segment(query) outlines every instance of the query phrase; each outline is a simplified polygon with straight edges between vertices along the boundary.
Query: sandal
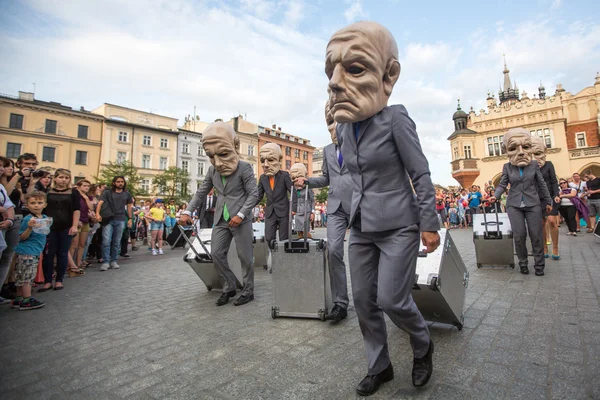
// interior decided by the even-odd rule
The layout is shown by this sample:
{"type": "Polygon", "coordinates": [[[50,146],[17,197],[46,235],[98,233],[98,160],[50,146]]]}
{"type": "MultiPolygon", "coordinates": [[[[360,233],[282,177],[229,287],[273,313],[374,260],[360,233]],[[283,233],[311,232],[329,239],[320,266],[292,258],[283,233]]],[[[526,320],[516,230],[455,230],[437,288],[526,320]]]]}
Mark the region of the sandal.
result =
{"type": "Polygon", "coordinates": [[[79,268],[80,269],[84,269],[89,267],[93,264],[91,263],[90,263],[86,261],[87,262],[82,263],[81,267],[80,265],[79,268]]]}
{"type": "Polygon", "coordinates": [[[587,231],[587,233],[592,233],[595,231],[591,228],[588,228],[587,231]]]}
{"type": "Polygon", "coordinates": [[[79,269],[69,269],[67,270],[69,278],[70,277],[75,277],[84,276],[85,274],[85,272],[81,269],[77,268],[79,269]]]}
{"type": "Polygon", "coordinates": [[[551,257],[553,260],[558,260],[560,259],[560,255],[558,254],[552,254],[551,257]]]}
{"type": "Polygon", "coordinates": [[[49,287],[46,287],[44,286],[40,288],[36,291],[39,293],[43,292],[54,289],[52,288],[52,284],[51,283],[49,287]]]}

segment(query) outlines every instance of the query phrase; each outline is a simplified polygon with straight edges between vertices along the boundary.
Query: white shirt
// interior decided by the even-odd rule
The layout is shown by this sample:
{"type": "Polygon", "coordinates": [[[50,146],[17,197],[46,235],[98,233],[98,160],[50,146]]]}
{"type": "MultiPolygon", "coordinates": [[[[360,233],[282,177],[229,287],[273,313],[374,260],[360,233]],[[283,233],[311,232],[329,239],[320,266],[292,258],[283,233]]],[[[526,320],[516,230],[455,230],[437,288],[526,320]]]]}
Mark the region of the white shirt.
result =
{"type": "Polygon", "coordinates": [[[0,206],[4,207],[5,209],[14,208],[14,204],[13,203],[10,199],[3,185],[1,183],[0,185],[0,206]]]}
{"type": "Polygon", "coordinates": [[[574,182],[569,183],[569,187],[576,190],[579,198],[584,193],[587,186],[586,182],[582,180],[579,180],[581,181],[577,184],[574,182]]]}
{"type": "Polygon", "coordinates": [[[212,200],[212,196],[207,196],[206,208],[207,210],[211,207],[210,206],[212,200]]]}

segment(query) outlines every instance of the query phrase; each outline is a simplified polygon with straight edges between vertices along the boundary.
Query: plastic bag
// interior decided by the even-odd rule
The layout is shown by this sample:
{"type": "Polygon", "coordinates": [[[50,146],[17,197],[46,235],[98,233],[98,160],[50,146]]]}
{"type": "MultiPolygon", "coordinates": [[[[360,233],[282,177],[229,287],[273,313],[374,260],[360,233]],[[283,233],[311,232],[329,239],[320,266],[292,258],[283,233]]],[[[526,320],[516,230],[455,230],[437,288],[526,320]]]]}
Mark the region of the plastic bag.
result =
{"type": "Polygon", "coordinates": [[[53,220],[53,218],[49,217],[45,218],[33,218],[36,224],[35,224],[33,228],[32,227],[33,232],[40,234],[47,235],[50,233],[50,228],[52,224],[53,220]]]}

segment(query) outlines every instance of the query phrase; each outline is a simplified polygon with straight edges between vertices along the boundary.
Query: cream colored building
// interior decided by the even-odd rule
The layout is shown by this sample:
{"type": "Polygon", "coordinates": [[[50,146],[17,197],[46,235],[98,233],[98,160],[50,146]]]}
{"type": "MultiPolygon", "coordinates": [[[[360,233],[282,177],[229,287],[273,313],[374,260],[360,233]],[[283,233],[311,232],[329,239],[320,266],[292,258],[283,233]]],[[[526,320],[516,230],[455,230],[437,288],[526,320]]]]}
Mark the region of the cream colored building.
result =
{"type": "Polygon", "coordinates": [[[227,123],[233,127],[237,134],[240,140],[240,151],[241,159],[251,164],[256,178],[258,179],[259,175],[258,170],[258,165],[260,161],[258,138],[258,125],[244,119],[243,115],[239,115],[230,119],[227,123]]]}
{"type": "Polygon", "coordinates": [[[102,140],[102,126],[104,117],[85,110],[82,106],[78,111],[59,103],[36,100],[33,93],[19,92],[19,96],[0,95],[0,154],[16,161],[19,156],[24,153],[32,153],[37,156],[40,168],[52,170],[59,168],[69,169],[72,173],[74,183],[84,178],[92,180],[98,175],[102,140]]]}
{"type": "Polygon", "coordinates": [[[92,112],[105,116],[103,129],[102,146],[100,161],[100,167],[108,165],[109,161],[116,162],[130,161],[138,170],[138,174],[142,177],[141,189],[151,194],[155,193],[152,178],[172,166],[177,166],[178,148],[178,136],[177,119],[120,106],[105,103],[92,112]]]}
{"type": "Polygon", "coordinates": [[[319,147],[314,150],[312,160],[312,175],[314,176],[318,176],[322,175],[323,171],[323,147],[319,147]]]}
{"type": "Polygon", "coordinates": [[[538,93],[530,97],[524,90],[519,96],[519,90],[510,80],[509,72],[505,64],[503,89],[499,94],[499,103],[493,95],[488,94],[487,103],[487,110],[474,111],[472,107],[469,113],[462,111],[459,104],[458,109],[453,116],[455,130],[449,137],[452,159],[452,174],[462,187],[468,187],[474,184],[484,187],[484,183],[491,180],[494,186],[499,182],[503,164],[508,161],[501,144],[504,134],[509,128],[524,127],[534,135],[543,136],[548,148],[547,159],[553,163],[559,177],[568,177],[591,167],[600,177],[600,148],[598,103],[600,103],[600,73],[596,76],[594,85],[587,87],[575,94],[567,93],[559,83],[554,95],[548,97],[542,84],[538,89],[538,93]]]}

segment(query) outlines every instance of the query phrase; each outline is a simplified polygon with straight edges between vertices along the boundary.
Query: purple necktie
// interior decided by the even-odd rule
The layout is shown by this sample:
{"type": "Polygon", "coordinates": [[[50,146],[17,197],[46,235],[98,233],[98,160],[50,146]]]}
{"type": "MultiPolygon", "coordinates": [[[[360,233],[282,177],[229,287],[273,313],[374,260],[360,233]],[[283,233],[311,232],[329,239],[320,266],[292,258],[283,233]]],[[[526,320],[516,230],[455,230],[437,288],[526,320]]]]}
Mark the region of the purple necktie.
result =
{"type": "Polygon", "coordinates": [[[341,151],[342,150],[337,147],[336,148],[338,151],[338,162],[341,169],[343,162],[343,156],[341,151]]]}

